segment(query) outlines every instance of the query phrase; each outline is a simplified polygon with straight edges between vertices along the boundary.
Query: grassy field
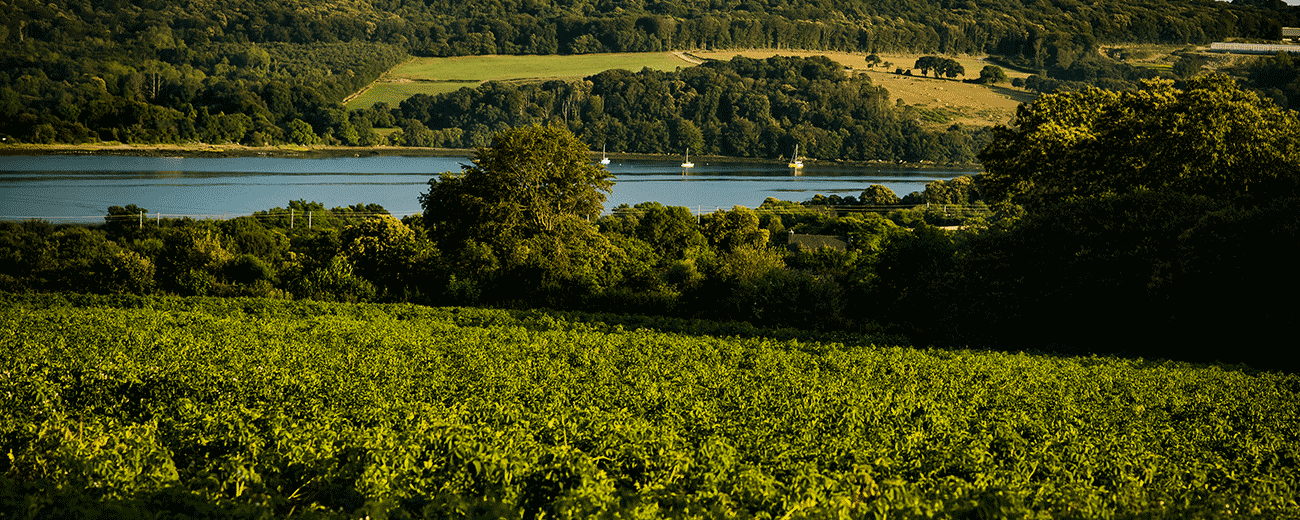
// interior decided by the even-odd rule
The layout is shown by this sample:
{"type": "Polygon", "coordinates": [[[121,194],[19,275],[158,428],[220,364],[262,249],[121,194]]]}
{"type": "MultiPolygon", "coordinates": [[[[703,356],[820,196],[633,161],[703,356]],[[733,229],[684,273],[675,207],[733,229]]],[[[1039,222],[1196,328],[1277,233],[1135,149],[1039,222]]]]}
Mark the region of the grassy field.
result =
{"type": "MultiPolygon", "coordinates": [[[[854,73],[866,75],[889,90],[892,97],[920,111],[924,120],[937,127],[955,123],[974,126],[983,126],[1010,123],[1018,106],[1035,98],[1034,92],[1012,87],[1007,83],[992,86],[965,83],[954,80],[894,74],[897,68],[909,69],[921,54],[882,54],[883,65],[867,68],[864,53],[760,49],[739,51],[735,50],[649,53],[601,54],[573,56],[474,56],[443,58],[416,58],[396,67],[366,89],[349,98],[346,103],[349,109],[365,108],[382,101],[394,106],[414,94],[437,94],[494,80],[523,82],[579,78],[616,68],[638,71],[645,67],[661,70],[669,70],[698,63],[694,58],[728,60],[737,55],[763,59],[775,55],[802,56],[822,55],[851,68],[854,73]]],[[[1175,45],[1122,45],[1101,48],[1103,54],[1119,47],[1132,52],[1125,62],[1140,67],[1168,69],[1179,58],[1173,53],[1187,48],[1175,45]]],[[[975,78],[987,63],[984,56],[955,56],[967,72],[961,79],[975,78]]],[[[1209,61],[1208,68],[1217,69],[1237,63],[1247,57],[1202,53],[1209,61]]],[[[1027,73],[1004,68],[1009,78],[1025,78],[1027,73]]]]}
{"type": "Polygon", "coordinates": [[[658,70],[670,70],[692,64],[672,53],[658,52],[654,53],[626,53],[567,56],[521,56],[501,55],[436,58],[416,58],[394,68],[369,87],[348,100],[346,104],[349,109],[365,108],[382,101],[392,106],[415,94],[435,95],[465,87],[474,87],[486,81],[512,81],[523,82],[586,77],[610,69],[623,69],[638,71],[646,67],[658,70]]]}
{"type": "MultiPolygon", "coordinates": [[[[541,81],[551,79],[579,78],[616,68],[638,71],[645,67],[661,70],[671,70],[696,63],[692,56],[707,59],[728,60],[737,55],[763,59],[775,55],[800,56],[823,55],[853,68],[854,72],[870,76],[873,81],[886,87],[894,98],[921,111],[922,119],[936,126],[944,126],[954,123],[976,126],[984,126],[1010,122],[1018,105],[1033,99],[1035,94],[1006,84],[987,86],[916,76],[902,76],[892,73],[897,68],[909,68],[920,55],[880,55],[889,66],[865,67],[865,54],[837,52],[773,50],[724,51],[681,53],[650,53],[598,54],[574,56],[474,56],[443,58],[417,58],[398,66],[347,102],[349,109],[365,108],[382,101],[393,107],[408,97],[420,93],[434,95],[480,84],[487,81],[541,81]]],[[[961,56],[956,58],[967,71],[965,78],[977,77],[980,69],[987,64],[982,57],[961,56]]],[[[1025,73],[1007,70],[1009,78],[1026,77],[1025,73]]]]}
{"type": "MultiPolygon", "coordinates": [[[[764,58],[776,55],[797,56],[822,55],[851,68],[854,72],[867,75],[877,84],[886,87],[893,98],[922,111],[923,119],[940,126],[955,123],[976,126],[985,126],[1010,123],[1019,104],[1033,100],[1037,94],[1023,89],[1013,88],[1007,83],[992,86],[964,83],[960,81],[917,76],[902,76],[893,73],[898,68],[909,69],[921,54],[878,54],[887,65],[867,68],[864,53],[774,50],[752,50],[747,51],[721,51],[695,52],[691,54],[704,58],[725,60],[737,55],[755,58],[764,58]]],[[[955,58],[967,72],[961,79],[975,78],[988,62],[977,56],[959,56],[955,58]]],[[[1009,78],[1027,78],[1028,74],[1004,68],[1009,78]]]]}

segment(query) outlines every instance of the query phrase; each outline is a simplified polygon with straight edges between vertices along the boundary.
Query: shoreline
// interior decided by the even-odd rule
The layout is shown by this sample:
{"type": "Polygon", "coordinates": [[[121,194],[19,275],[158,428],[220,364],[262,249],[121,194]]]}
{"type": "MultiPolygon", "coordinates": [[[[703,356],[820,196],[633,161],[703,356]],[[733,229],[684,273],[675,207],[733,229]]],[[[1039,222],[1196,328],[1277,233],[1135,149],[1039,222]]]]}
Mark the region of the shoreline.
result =
{"type": "MultiPolygon", "coordinates": [[[[148,157],[230,158],[237,157],[313,158],[392,156],[423,157],[474,156],[475,149],[426,148],[382,146],[363,147],[314,145],[308,146],[274,146],[258,147],[232,144],[214,145],[198,143],[186,144],[129,145],[112,142],[92,144],[12,144],[0,145],[0,156],[89,155],[148,157]]],[[[882,167],[928,169],[983,169],[981,164],[896,163],[879,161],[851,161],[831,159],[804,159],[808,165],[824,163],[870,167],[882,167]]],[[[786,159],[698,155],[699,159],[733,162],[783,163],[786,159]]],[[[658,160],[680,156],[674,154],[608,153],[609,157],[615,159],[658,160]]],[[[589,155],[599,157],[601,152],[591,151],[589,155]]]]}
{"type": "Polygon", "coordinates": [[[109,142],[94,144],[21,144],[0,146],[0,156],[31,155],[100,155],[146,157],[201,157],[205,158],[246,157],[319,158],[356,156],[451,156],[472,154],[474,150],[399,147],[385,146],[360,147],[315,145],[307,146],[274,146],[258,147],[232,144],[214,145],[198,143],[182,144],[129,145],[109,142]]]}

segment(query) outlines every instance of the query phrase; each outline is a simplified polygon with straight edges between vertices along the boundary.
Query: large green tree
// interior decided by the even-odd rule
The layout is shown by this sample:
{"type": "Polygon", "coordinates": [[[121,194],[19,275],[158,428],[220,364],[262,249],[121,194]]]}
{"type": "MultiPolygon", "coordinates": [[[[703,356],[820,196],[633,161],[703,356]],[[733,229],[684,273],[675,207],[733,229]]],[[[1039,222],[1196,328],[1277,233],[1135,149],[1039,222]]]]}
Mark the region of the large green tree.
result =
{"type": "Polygon", "coordinates": [[[592,219],[601,213],[606,194],[613,188],[609,172],[591,161],[585,146],[574,134],[561,126],[530,126],[503,130],[493,135],[492,146],[478,149],[472,166],[466,166],[461,173],[447,172],[429,181],[430,191],[421,195],[425,225],[431,239],[452,256],[468,251],[474,252],[473,265],[496,265],[505,271],[542,269],[541,280],[579,276],[593,278],[607,252],[609,242],[601,240],[592,219]]]}
{"type": "Polygon", "coordinates": [[[430,192],[421,195],[425,223],[433,239],[443,246],[453,245],[466,239],[496,241],[504,236],[526,238],[555,230],[562,218],[592,219],[601,213],[606,195],[613,186],[608,170],[591,162],[585,144],[567,129],[553,125],[521,127],[501,131],[493,135],[492,146],[477,149],[473,165],[464,167],[461,173],[446,172],[429,182],[430,192]]]}
{"type": "Polygon", "coordinates": [[[1126,193],[1141,188],[1221,198],[1248,196],[1268,198],[1294,194],[1300,174],[1300,116],[1237,86],[1228,76],[1212,75],[1189,80],[1184,91],[1165,81],[1149,81],[1137,92],[1119,92],[1096,89],[1049,94],[1019,108],[1015,127],[998,126],[993,141],[979,155],[987,173],[980,184],[989,199],[1032,204],[1112,193],[1126,193]]]}
{"type": "Polygon", "coordinates": [[[638,209],[644,208],[644,213],[639,220],[635,230],[635,235],[652,246],[655,251],[663,257],[670,260],[683,260],[700,253],[708,247],[708,241],[698,226],[697,221],[688,208],[677,206],[666,207],[657,202],[648,202],[636,205],[638,209]]]}
{"type": "Polygon", "coordinates": [[[900,204],[900,198],[890,189],[882,185],[876,184],[870,186],[859,195],[858,199],[862,204],[875,205],[895,205],[900,204]]]}
{"type": "Polygon", "coordinates": [[[986,65],[981,69],[978,81],[979,83],[988,84],[992,84],[1002,82],[1006,82],[1008,78],[1004,70],[996,65],[986,65]]]}

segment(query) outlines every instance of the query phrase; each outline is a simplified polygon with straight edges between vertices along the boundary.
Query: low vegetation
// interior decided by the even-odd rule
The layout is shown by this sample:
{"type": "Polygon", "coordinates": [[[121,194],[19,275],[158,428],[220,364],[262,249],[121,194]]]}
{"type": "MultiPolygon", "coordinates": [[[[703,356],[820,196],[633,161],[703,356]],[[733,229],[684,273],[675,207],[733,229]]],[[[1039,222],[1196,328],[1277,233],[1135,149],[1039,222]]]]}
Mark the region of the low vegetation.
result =
{"type": "Polygon", "coordinates": [[[6,518],[113,518],[148,516],[359,518],[540,517],[577,518],[630,516],[650,518],[779,517],[1125,517],[1276,518],[1297,514],[1297,377],[1220,367],[1093,357],[1068,358],[994,352],[927,350],[869,343],[868,336],[829,343],[722,324],[665,320],[623,324],[594,315],[241,299],[23,296],[0,294],[0,387],[7,401],[0,418],[0,511],[6,518]]]}

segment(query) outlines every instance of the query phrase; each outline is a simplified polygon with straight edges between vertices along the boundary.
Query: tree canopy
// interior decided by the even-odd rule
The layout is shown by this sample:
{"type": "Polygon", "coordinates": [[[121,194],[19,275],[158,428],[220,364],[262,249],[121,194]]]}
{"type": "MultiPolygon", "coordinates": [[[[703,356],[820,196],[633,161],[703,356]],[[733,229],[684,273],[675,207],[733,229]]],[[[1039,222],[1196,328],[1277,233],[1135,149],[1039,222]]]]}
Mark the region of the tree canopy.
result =
{"type": "MultiPolygon", "coordinates": [[[[258,0],[148,2],[133,0],[102,2],[20,0],[0,2],[0,135],[8,143],[119,141],[125,143],[201,142],[264,145],[286,143],[370,146],[386,140],[371,127],[391,128],[386,110],[346,112],[340,102],[410,55],[564,54],[742,48],[814,49],[870,53],[993,54],[1022,68],[1044,71],[1027,84],[1046,93],[1061,85],[1087,81],[1111,88],[1129,88],[1137,75],[1158,73],[1144,67],[1116,67],[1097,52],[1097,42],[1148,42],[1198,44],[1233,37],[1276,39],[1280,27],[1300,25],[1300,7],[1265,1],[1096,0],[1081,9],[1076,0],[1046,0],[1029,8],[1019,2],[953,2],[932,0],[862,4],[837,0],[798,0],[787,2],[596,2],[581,0],[470,3],[448,0],[334,3],[317,0],[258,0]]],[[[1274,98],[1294,97],[1293,81],[1268,69],[1251,71],[1252,80],[1274,98]]],[[[408,145],[426,144],[437,139],[433,132],[405,132],[408,145]]],[[[1179,70],[1197,72],[1197,63],[1187,60],[1179,70]]],[[[948,78],[961,74],[956,68],[939,71],[948,78]]]]}
{"type": "Polygon", "coordinates": [[[821,55],[807,58],[780,56],[758,59],[737,56],[727,61],[714,61],[670,72],[647,69],[637,72],[618,69],[605,71],[578,82],[551,81],[519,85],[499,81],[432,96],[419,93],[400,103],[395,119],[419,121],[435,138],[425,144],[449,148],[470,147],[489,140],[493,128],[562,122],[596,150],[657,154],[678,153],[689,147],[692,153],[769,158],[798,146],[804,157],[900,162],[970,163],[989,138],[987,127],[950,126],[943,128],[925,126],[915,110],[895,106],[887,90],[864,75],[845,75],[843,66],[821,55]]]}
{"type": "Polygon", "coordinates": [[[600,215],[606,195],[613,186],[608,170],[591,162],[584,143],[564,127],[534,125],[503,130],[494,134],[491,146],[478,149],[472,166],[466,166],[461,173],[447,172],[429,181],[430,190],[419,198],[424,209],[423,220],[430,237],[443,251],[473,251],[480,259],[467,261],[480,264],[497,265],[506,270],[542,262],[552,267],[568,265],[577,258],[586,246],[600,248],[602,244],[590,245],[591,237],[597,234],[591,220],[600,215]]]}
{"type": "Polygon", "coordinates": [[[928,75],[930,70],[934,70],[936,78],[941,77],[955,78],[956,76],[965,74],[964,67],[954,59],[937,56],[924,56],[917,59],[913,68],[920,69],[923,75],[928,75]]]}
{"type": "Polygon", "coordinates": [[[979,83],[988,84],[992,84],[1000,82],[1006,82],[1008,78],[1004,70],[996,65],[986,65],[981,69],[978,80],[979,83]]]}
{"type": "Polygon", "coordinates": [[[1112,193],[1126,193],[1142,188],[1218,198],[1283,196],[1294,193],[1300,173],[1300,119],[1296,114],[1239,87],[1228,76],[1212,75],[1189,80],[1185,90],[1177,89],[1168,81],[1146,81],[1140,91],[1116,92],[1091,88],[1076,92],[1061,92],[1047,95],[1019,108],[1015,127],[1000,126],[994,129],[994,140],[978,155],[987,171],[981,186],[992,201],[1008,199],[1021,203],[1035,203],[1112,193]]]}

